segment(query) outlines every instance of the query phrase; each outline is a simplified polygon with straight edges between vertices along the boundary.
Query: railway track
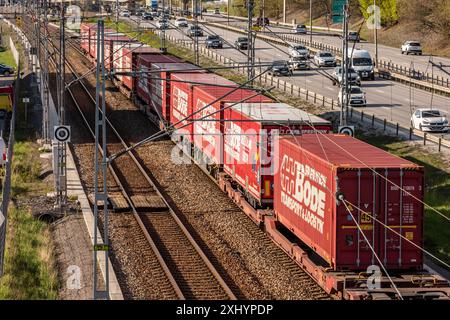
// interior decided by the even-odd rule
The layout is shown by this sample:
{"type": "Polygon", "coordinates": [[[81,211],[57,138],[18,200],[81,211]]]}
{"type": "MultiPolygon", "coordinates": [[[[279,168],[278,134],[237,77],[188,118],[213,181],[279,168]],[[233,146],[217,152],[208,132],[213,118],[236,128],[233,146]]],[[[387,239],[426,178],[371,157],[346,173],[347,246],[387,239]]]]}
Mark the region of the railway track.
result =
{"type": "MultiPolygon", "coordinates": [[[[236,299],[235,295],[207,256],[201,249],[186,227],[178,217],[171,206],[170,202],[160,189],[154,178],[149,175],[141,165],[133,152],[129,152],[110,166],[109,170],[120,189],[121,195],[125,198],[131,212],[140,226],[172,289],[178,299],[236,299]],[[153,208],[145,208],[149,202],[153,208]]],[[[92,138],[94,138],[93,130],[94,124],[86,115],[92,112],[95,105],[95,99],[91,91],[82,79],[68,87],[68,95],[78,110],[92,138]]],[[[108,133],[108,139],[114,142],[108,143],[107,154],[113,154],[129,146],[120,135],[118,131],[107,117],[108,133]]],[[[67,60],[66,65],[70,73],[71,80],[66,73],[67,83],[80,76],[72,65],[67,60]]],[[[57,46],[51,42],[54,49],[58,50],[57,46]]],[[[112,196],[119,196],[115,192],[112,196]]],[[[164,289],[170,291],[169,287],[164,289]]]]}
{"type": "MultiPolygon", "coordinates": [[[[169,202],[173,201],[176,213],[213,264],[217,267],[221,275],[239,299],[330,299],[328,295],[245,216],[216,186],[205,181],[210,180],[198,171],[198,167],[177,166],[171,163],[171,153],[174,145],[169,141],[161,141],[135,151],[135,155],[152,179],[155,174],[156,184],[160,183],[169,202]]],[[[144,211],[137,207],[134,212],[110,215],[110,236],[112,247],[112,260],[118,271],[119,284],[125,288],[124,297],[151,299],[178,299],[175,292],[143,234],[142,225],[150,232],[165,226],[159,221],[149,221],[144,211]],[[133,215],[140,215],[142,224],[138,225],[133,215]],[[151,287],[158,287],[157,292],[151,287]]],[[[109,119],[120,131],[124,142],[133,143],[152,134],[151,130],[158,130],[111,84],[106,90],[109,119]],[[134,123],[133,128],[128,127],[128,123],[134,123]]],[[[133,203],[133,196],[145,194],[144,189],[148,187],[138,170],[131,171],[128,163],[131,158],[119,158],[112,168],[119,174],[115,177],[108,173],[108,190],[113,190],[112,194],[123,194],[124,188],[130,198],[126,203],[133,203]],[[114,180],[124,181],[124,185],[114,184],[114,180]],[[131,179],[133,184],[126,184],[131,179]]],[[[83,142],[92,141],[92,133],[81,138],[81,143],[74,144],[84,188],[89,192],[92,187],[93,174],[86,173],[92,164],[93,144],[83,142]]],[[[92,63],[79,49],[77,39],[66,38],[71,50],[66,50],[67,57],[82,75],[92,67],[92,63]]],[[[93,96],[95,79],[91,74],[81,83],[74,83],[71,89],[76,97],[80,94],[79,104],[85,109],[87,114],[92,114],[92,102],[80,85],[84,85],[93,96]]],[[[172,247],[179,248],[179,240],[171,247],[166,238],[154,239],[155,246],[161,247],[160,254],[165,255],[172,247]]],[[[107,134],[115,140],[108,144],[108,154],[114,153],[125,148],[112,132],[107,134]]],[[[193,295],[191,286],[182,276],[178,288],[189,292],[185,298],[193,295]]],[[[166,260],[169,271],[175,268],[172,263],[184,260],[182,255],[166,260]]],[[[79,124],[73,125],[78,128],[86,125],[86,120],[82,119],[79,124]]],[[[70,119],[78,117],[79,111],[74,112],[70,119]]],[[[78,134],[84,130],[76,130],[73,134],[78,134]]],[[[193,262],[194,268],[198,271],[197,264],[193,262]]]]}

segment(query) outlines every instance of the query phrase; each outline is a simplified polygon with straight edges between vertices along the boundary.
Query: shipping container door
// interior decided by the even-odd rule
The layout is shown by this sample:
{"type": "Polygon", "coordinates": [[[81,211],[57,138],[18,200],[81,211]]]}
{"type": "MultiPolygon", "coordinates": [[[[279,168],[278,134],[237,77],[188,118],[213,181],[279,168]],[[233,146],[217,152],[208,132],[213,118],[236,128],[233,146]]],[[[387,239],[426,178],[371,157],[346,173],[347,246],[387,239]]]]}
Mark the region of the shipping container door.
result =
{"type": "Polygon", "coordinates": [[[338,183],[339,191],[349,203],[349,212],[341,202],[337,208],[337,212],[336,231],[337,235],[336,242],[336,264],[338,269],[359,269],[364,270],[370,265],[377,264],[373,249],[376,253],[379,249],[379,239],[375,236],[377,228],[376,224],[370,217],[374,212],[377,213],[379,209],[378,204],[380,195],[378,191],[379,177],[374,173],[367,169],[352,169],[350,170],[340,169],[338,175],[338,183]]]}
{"type": "Polygon", "coordinates": [[[381,214],[377,219],[380,220],[378,236],[380,240],[380,258],[385,266],[391,269],[420,269],[422,262],[422,254],[420,250],[399,235],[401,235],[422,248],[422,229],[423,205],[416,199],[422,199],[423,187],[423,176],[421,171],[395,168],[397,169],[386,169],[379,172],[384,176],[380,181],[380,192],[381,196],[379,205],[381,214]],[[390,228],[381,225],[383,224],[390,228]]]}

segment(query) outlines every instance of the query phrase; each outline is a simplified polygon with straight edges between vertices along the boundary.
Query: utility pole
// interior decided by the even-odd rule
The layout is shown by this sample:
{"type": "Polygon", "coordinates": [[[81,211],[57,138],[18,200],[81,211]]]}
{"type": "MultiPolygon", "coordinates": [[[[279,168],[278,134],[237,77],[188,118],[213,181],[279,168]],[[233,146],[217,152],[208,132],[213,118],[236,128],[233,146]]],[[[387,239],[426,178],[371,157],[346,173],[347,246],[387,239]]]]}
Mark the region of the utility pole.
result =
{"type": "Polygon", "coordinates": [[[342,55],[342,62],[341,66],[342,70],[341,75],[342,73],[341,89],[340,87],[341,93],[341,102],[340,121],[340,125],[343,126],[347,125],[348,95],[349,97],[348,61],[348,0],[343,7],[343,32],[342,55]]]}
{"type": "MultiPolygon", "coordinates": [[[[199,47],[199,38],[198,36],[194,34],[194,38],[193,40],[194,46],[194,50],[195,64],[198,65],[200,64],[199,47]]],[[[198,4],[198,0],[194,0],[193,1],[193,6],[194,24],[197,31],[198,25],[198,14],[197,10],[198,4]],[[194,5],[194,3],[195,4],[195,8],[194,5]]]]}
{"type": "Polygon", "coordinates": [[[116,28],[117,28],[119,20],[119,0],[116,0],[116,18],[115,16],[116,20],[116,28]]]}
{"type": "MultiPolygon", "coordinates": [[[[59,71],[59,77],[57,82],[58,96],[58,108],[59,124],[60,126],[65,124],[65,60],[66,62],[65,53],[65,25],[64,2],[61,2],[60,11],[60,38],[59,63],[58,73],[59,71]]],[[[57,142],[57,160],[56,191],[56,204],[59,208],[62,214],[65,210],[67,198],[67,179],[66,154],[67,142],[57,142]]]]}
{"type": "Polygon", "coordinates": [[[161,45],[160,50],[162,53],[166,53],[167,52],[166,37],[166,28],[164,24],[166,23],[165,4],[165,0],[162,0],[162,18],[161,23],[163,23],[162,33],[161,40],[161,45]]]}
{"type": "Polygon", "coordinates": [[[312,35],[313,28],[312,30],[313,26],[312,11],[312,0],[309,0],[310,4],[310,17],[309,15],[310,21],[310,46],[312,46],[313,33],[312,35]]]}
{"type": "Polygon", "coordinates": [[[231,24],[230,23],[230,4],[231,0],[228,0],[227,3],[227,25],[231,24]]]}
{"type": "Polygon", "coordinates": [[[283,23],[286,23],[286,0],[283,0],[283,23]]]}
{"type": "Polygon", "coordinates": [[[44,23],[43,38],[45,39],[44,44],[44,58],[42,62],[43,76],[42,75],[43,91],[43,137],[46,144],[50,143],[49,112],[49,86],[48,88],[49,80],[49,66],[48,62],[49,58],[48,46],[48,42],[47,40],[49,36],[48,31],[48,20],[47,16],[48,12],[48,0],[43,0],[44,15],[43,19],[44,23]]]}
{"type": "Polygon", "coordinates": [[[254,41],[253,30],[253,18],[254,0],[247,0],[248,20],[248,36],[247,57],[248,57],[247,64],[247,76],[248,80],[254,78],[255,73],[254,69],[255,61],[255,52],[254,48],[255,46],[254,41]]]}
{"type": "Polygon", "coordinates": [[[380,21],[380,18],[378,14],[379,10],[376,7],[376,0],[374,0],[374,4],[375,22],[374,32],[375,50],[375,65],[378,69],[378,29],[380,21]]]}
{"type": "Polygon", "coordinates": [[[106,79],[104,61],[104,20],[98,20],[97,43],[97,56],[96,77],[96,95],[95,118],[95,159],[94,188],[94,248],[93,271],[94,286],[93,295],[94,300],[98,299],[109,300],[109,257],[108,212],[107,173],[107,165],[108,161],[107,157],[106,136],[106,115],[105,92],[105,83],[106,79]],[[103,251],[105,254],[105,264],[104,268],[105,274],[105,290],[99,290],[98,286],[97,263],[98,251],[103,251]],[[103,208],[103,220],[104,240],[101,239],[101,235],[97,233],[99,218],[99,203],[103,208]],[[101,171],[99,165],[100,131],[102,139],[102,154],[101,171]],[[102,192],[99,191],[99,177],[102,181],[102,192]],[[101,115],[100,112],[100,102],[101,104],[101,115]]]}
{"type": "Polygon", "coordinates": [[[265,20],[265,0],[262,0],[262,15],[263,27],[264,32],[266,27],[265,20]]]}

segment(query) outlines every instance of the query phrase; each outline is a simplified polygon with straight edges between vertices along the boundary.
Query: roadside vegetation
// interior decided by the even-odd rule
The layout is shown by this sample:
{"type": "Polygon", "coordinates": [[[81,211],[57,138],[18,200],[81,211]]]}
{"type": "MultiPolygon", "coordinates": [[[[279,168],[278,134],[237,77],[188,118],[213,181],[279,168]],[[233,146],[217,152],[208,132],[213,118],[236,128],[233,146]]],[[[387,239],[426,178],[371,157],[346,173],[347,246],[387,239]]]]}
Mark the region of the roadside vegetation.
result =
{"type": "MultiPolygon", "coordinates": [[[[0,280],[0,299],[20,300],[25,299],[54,299],[58,297],[59,280],[54,262],[53,247],[51,236],[50,225],[36,219],[31,214],[33,198],[45,195],[50,189],[46,182],[39,179],[41,169],[38,149],[38,145],[33,142],[34,132],[25,126],[23,114],[24,106],[20,103],[17,110],[19,110],[16,128],[14,154],[12,165],[12,173],[11,200],[8,212],[6,245],[4,265],[4,273],[0,280]]],[[[2,56],[0,53],[0,63],[8,63],[10,53],[6,51],[3,56],[7,59],[1,60],[2,56]]],[[[23,96],[26,90],[20,92],[23,96]]]]}
{"type": "Polygon", "coordinates": [[[47,185],[38,178],[40,172],[39,157],[37,150],[37,145],[29,141],[17,141],[14,150],[12,185],[11,195],[13,200],[10,205],[8,217],[7,241],[5,255],[4,276],[0,278],[0,299],[56,299],[58,295],[58,279],[53,256],[50,227],[44,222],[35,219],[31,214],[31,208],[27,206],[16,206],[15,203],[28,200],[32,197],[44,194],[49,190],[47,185]]]}
{"type": "Polygon", "coordinates": [[[16,67],[16,64],[10,50],[4,47],[0,47],[0,63],[3,64],[13,67],[16,67]]]}

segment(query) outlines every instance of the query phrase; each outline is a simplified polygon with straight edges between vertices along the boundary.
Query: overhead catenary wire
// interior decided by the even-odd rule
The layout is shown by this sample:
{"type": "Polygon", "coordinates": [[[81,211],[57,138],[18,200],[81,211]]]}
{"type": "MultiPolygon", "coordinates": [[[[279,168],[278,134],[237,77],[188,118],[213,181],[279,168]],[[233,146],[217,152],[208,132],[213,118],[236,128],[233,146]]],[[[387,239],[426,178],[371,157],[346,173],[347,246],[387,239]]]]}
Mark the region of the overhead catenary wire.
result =
{"type": "MultiPolygon", "coordinates": [[[[240,89],[244,85],[250,83],[270,70],[268,69],[250,79],[228,92],[224,95],[216,99],[212,102],[206,105],[175,123],[170,126],[169,129],[181,129],[174,126],[176,126],[184,121],[188,120],[191,117],[207,108],[224,98],[228,95],[240,89]]],[[[130,151],[142,145],[158,138],[167,134],[164,130],[160,130],[160,131],[141,141],[134,144],[127,148],[122,151],[110,156],[109,161],[113,161],[113,160],[130,151]]],[[[251,98],[252,97],[247,97],[242,101],[245,101],[251,98]]],[[[259,94],[260,93],[256,93],[255,96],[259,94]]],[[[210,116],[210,114],[206,116],[210,116]]],[[[183,125],[186,126],[188,125],[183,125]]]]}
{"type": "Polygon", "coordinates": [[[364,232],[363,233],[361,227],[359,224],[356,220],[349,208],[345,202],[343,198],[342,199],[343,203],[346,209],[350,215],[355,224],[360,231],[363,237],[373,253],[375,257],[391,283],[398,295],[401,300],[403,300],[403,297],[389,274],[386,269],[384,265],[376,253],[374,249],[367,238],[364,232]]]}
{"type": "Polygon", "coordinates": [[[397,235],[415,247],[431,257],[448,268],[450,269],[450,264],[447,263],[436,256],[424,248],[416,244],[412,241],[398,232],[381,221],[374,216],[355,205],[347,200],[344,199],[345,202],[355,208],[360,212],[366,215],[374,220],[385,228],[397,235]]]}
{"type": "MultiPolygon", "coordinates": [[[[403,191],[412,196],[417,200],[420,201],[426,206],[430,209],[437,213],[443,217],[447,220],[450,220],[450,218],[446,216],[440,212],[436,209],[430,206],[424,202],[423,202],[412,195],[408,192],[408,191],[404,190],[403,191]]],[[[207,70],[220,69],[218,68],[204,68],[207,70]]],[[[393,182],[389,180],[387,180],[397,187],[400,187],[397,185],[393,182]]],[[[380,175],[383,179],[388,179],[381,175],[380,175]]],[[[354,48],[355,44],[353,44],[353,46],[352,51],[354,48]]],[[[379,174],[376,172],[375,170],[376,174],[379,174]]],[[[232,66],[231,68],[233,68],[232,66]]],[[[161,69],[160,71],[162,71],[161,69]]]]}

